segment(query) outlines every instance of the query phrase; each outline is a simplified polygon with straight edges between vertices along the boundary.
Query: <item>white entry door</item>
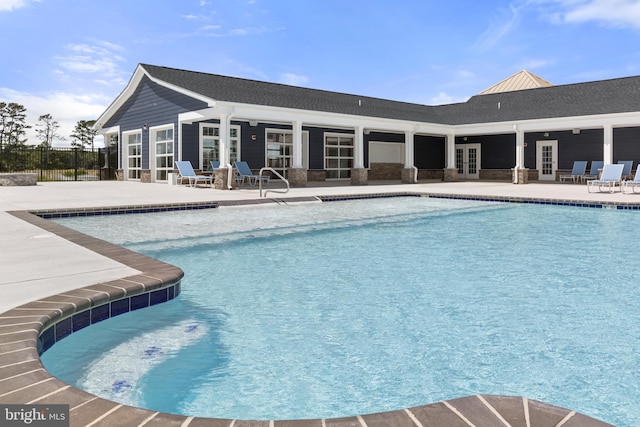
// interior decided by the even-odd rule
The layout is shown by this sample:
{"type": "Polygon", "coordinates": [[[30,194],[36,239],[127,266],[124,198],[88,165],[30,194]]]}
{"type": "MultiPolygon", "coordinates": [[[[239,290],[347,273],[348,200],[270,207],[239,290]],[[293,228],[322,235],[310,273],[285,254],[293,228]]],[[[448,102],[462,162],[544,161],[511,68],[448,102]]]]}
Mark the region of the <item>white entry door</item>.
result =
{"type": "Polygon", "coordinates": [[[558,150],[557,145],[557,140],[552,141],[536,141],[536,168],[538,171],[539,180],[548,180],[555,181],[556,179],[557,163],[558,150]]]}
{"type": "Polygon", "coordinates": [[[479,179],[479,175],[481,160],[481,144],[456,144],[456,167],[458,171],[458,177],[462,179],[479,179]]]}

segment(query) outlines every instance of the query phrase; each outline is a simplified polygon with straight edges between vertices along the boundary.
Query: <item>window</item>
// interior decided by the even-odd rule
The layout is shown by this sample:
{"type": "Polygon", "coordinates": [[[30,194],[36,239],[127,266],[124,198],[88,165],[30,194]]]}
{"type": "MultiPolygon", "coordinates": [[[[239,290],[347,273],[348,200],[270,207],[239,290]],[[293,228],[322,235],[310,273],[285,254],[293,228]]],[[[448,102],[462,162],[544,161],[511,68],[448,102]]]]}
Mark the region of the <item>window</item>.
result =
{"type": "Polygon", "coordinates": [[[140,179],[142,167],[142,136],[141,132],[128,134],[126,138],[127,148],[127,179],[136,180],[140,179]]]}
{"type": "Polygon", "coordinates": [[[168,173],[172,171],[174,166],[174,156],[173,152],[174,144],[174,136],[173,125],[169,128],[159,129],[151,129],[151,136],[155,146],[155,181],[166,181],[168,177],[168,173]]]}
{"type": "Polygon", "coordinates": [[[325,170],[327,179],[346,179],[350,178],[353,166],[354,150],[354,137],[351,135],[325,134],[325,170]]]}
{"type": "MultiPolygon", "coordinates": [[[[219,142],[220,129],[219,125],[209,124],[201,124],[200,141],[203,165],[202,163],[201,168],[204,170],[210,169],[210,163],[212,160],[216,161],[220,161],[219,142]]],[[[235,125],[231,125],[229,131],[229,152],[230,156],[229,161],[232,165],[234,161],[240,160],[240,126],[235,125]]]]}

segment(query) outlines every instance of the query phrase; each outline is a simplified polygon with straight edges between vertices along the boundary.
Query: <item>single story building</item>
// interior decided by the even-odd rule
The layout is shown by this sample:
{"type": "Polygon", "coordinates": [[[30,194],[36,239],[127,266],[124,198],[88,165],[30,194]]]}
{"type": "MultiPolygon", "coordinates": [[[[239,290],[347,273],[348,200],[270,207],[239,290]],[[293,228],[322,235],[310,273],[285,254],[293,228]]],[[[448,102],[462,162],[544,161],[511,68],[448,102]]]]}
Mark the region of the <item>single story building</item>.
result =
{"type": "Polygon", "coordinates": [[[214,171],[216,188],[227,188],[228,166],[237,160],[245,160],[254,171],[268,166],[288,179],[293,186],[303,186],[309,181],[350,180],[353,185],[364,185],[370,180],[396,179],[408,184],[420,179],[461,180],[492,179],[526,183],[530,180],[556,180],[560,171],[570,170],[575,160],[614,162],[621,160],[640,162],[640,76],[555,86],[526,71],[521,71],[462,103],[430,106],[258,81],[144,64],[139,64],[127,86],[98,119],[95,125],[108,144],[118,144],[119,179],[166,183],[176,160],[189,160],[196,169],[208,170],[212,161],[219,161],[222,166],[214,171]]]}

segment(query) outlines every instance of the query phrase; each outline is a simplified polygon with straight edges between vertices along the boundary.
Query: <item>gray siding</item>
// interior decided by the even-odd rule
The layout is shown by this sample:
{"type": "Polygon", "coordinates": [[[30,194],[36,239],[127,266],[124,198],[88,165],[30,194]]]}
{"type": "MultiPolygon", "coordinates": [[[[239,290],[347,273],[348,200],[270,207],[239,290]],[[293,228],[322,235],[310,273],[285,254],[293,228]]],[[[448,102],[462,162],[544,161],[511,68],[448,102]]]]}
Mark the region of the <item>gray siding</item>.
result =
{"type": "Polygon", "coordinates": [[[640,163],[640,127],[631,127],[627,128],[614,128],[614,161],[625,160],[634,160],[634,170],[640,163]]]}
{"type": "MultiPolygon", "coordinates": [[[[177,118],[180,113],[206,108],[207,104],[154,83],[145,77],[140,83],[133,94],[125,103],[102,127],[106,128],[119,125],[121,132],[140,129],[146,124],[150,127],[172,123],[176,132],[175,139],[176,143],[175,150],[177,154],[177,118]]],[[[143,169],[149,169],[149,137],[148,132],[142,132],[142,143],[143,169]]]]}
{"type": "Polygon", "coordinates": [[[444,137],[416,135],[414,139],[414,165],[420,169],[444,169],[446,165],[445,163],[446,149],[446,138],[444,137]]]}

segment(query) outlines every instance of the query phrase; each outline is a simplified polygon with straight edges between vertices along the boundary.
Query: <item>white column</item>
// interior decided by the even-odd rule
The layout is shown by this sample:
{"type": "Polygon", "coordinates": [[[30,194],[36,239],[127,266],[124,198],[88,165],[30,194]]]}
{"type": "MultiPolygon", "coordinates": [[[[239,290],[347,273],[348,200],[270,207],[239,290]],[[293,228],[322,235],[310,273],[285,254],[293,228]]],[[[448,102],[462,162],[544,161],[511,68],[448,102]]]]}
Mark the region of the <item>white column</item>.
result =
{"type": "Polygon", "coordinates": [[[448,134],[446,138],[446,169],[456,169],[455,154],[455,134],[448,134]]]}
{"type": "Polygon", "coordinates": [[[230,159],[230,145],[229,141],[230,125],[230,117],[224,113],[219,116],[220,124],[219,140],[220,166],[225,168],[230,159]]]}
{"type": "Polygon", "coordinates": [[[609,164],[613,163],[613,127],[610,125],[604,125],[603,152],[603,158],[604,164],[609,164]]]}
{"type": "Polygon", "coordinates": [[[405,131],[405,163],[404,168],[408,169],[414,167],[414,131],[405,131]]]}
{"type": "Polygon", "coordinates": [[[293,158],[292,168],[299,169],[303,168],[303,158],[302,154],[303,150],[302,135],[302,121],[296,121],[292,123],[293,131],[293,150],[292,154],[293,158]]]}
{"type": "Polygon", "coordinates": [[[364,152],[363,148],[364,140],[363,136],[364,128],[363,126],[355,126],[354,143],[354,160],[353,169],[364,169],[364,152]]]}
{"type": "Polygon", "coordinates": [[[520,169],[524,169],[525,165],[524,164],[525,151],[524,140],[524,133],[522,130],[518,130],[514,125],[516,135],[515,160],[515,168],[516,170],[520,169]]]}

